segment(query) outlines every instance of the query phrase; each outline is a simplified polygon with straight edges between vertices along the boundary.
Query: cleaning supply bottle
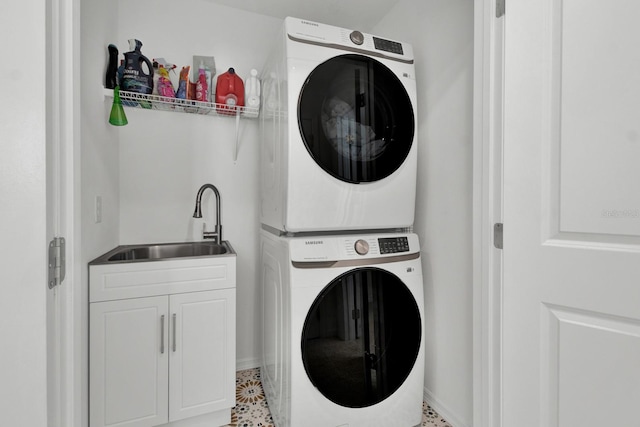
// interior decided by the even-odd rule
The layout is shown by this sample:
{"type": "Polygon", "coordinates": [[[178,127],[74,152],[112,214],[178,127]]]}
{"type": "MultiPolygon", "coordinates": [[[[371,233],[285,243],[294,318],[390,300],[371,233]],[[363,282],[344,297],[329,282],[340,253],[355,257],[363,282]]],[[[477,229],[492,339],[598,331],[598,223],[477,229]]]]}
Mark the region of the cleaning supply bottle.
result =
{"type": "Polygon", "coordinates": [[[117,69],[117,81],[116,85],[122,87],[123,82],[124,70],[124,61],[122,58],[120,61],[120,64],[117,69]]]}
{"type": "Polygon", "coordinates": [[[207,98],[208,86],[206,73],[203,61],[201,62],[198,71],[198,79],[196,83],[196,101],[206,102],[207,98]]]}
{"type": "Polygon", "coordinates": [[[159,95],[158,91],[159,67],[159,63],[153,59],[152,63],[153,67],[153,77],[152,94],[155,95],[159,95]]]}
{"type": "Polygon", "coordinates": [[[142,43],[136,39],[130,39],[129,42],[131,51],[124,53],[125,60],[123,76],[123,81],[120,88],[125,91],[147,94],[151,94],[153,89],[153,76],[154,72],[152,62],[141,53],[142,43]],[[146,63],[146,67],[142,66],[146,63]]]}
{"type": "Polygon", "coordinates": [[[189,93],[189,83],[190,85],[189,76],[190,66],[183,66],[180,72],[179,77],[179,81],[178,86],[176,92],[176,98],[183,99],[190,99],[189,93]]]}
{"type": "Polygon", "coordinates": [[[245,84],[245,104],[246,108],[244,114],[246,116],[253,117],[257,117],[259,112],[260,100],[260,82],[257,76],[258,73],[256,69],[252,69],[250,72],[250,76],[246,79],[245,84]]]}
{"type": "Polygon", "coordinates": [[[272,117],[279,111],[280,107],[280,102],[278,89],[279,87],[279,83],[275,72],[271,72],[268,77],[265,78],[264,91],[263,106],[263,110],[268,113],[272,117]]]}
{"type": "Polygon", "coordinates": [[[112,44],[108,45],[109,58],[106,72],[105,81],[105,88],[110,89],[114,89],[118,84],[117,79],[118,57],[118,50],[116,46],[112,44]]]}
{"type": "Polygon", "coordinates": [[[172,83],[169,77],[169,74],[166,68],[161,64],[158,70],[158,78],[158,95],[165,97],[172,98],[176,97],[175,91],[172,83]]]}
{"type": "Polygon", "coordinates": [[[114,89],[114,95],[111,112],[110,111],[109,123],[115,126],[123,126],[128,124],[127,118],[123,108],[119,92],[119,86],[116,85],[114,89]]]}
{"type": "Polygon", "coordinates": [[[207,85],[207,92],[206,97],[207,102],[213,102],[216,100],[214,100],[212,95],[213,87],[213,74],[214,74],[209,66],[205,65],[205,73],[207,85]]]}
{"type": "Polygon", "coordinates": [[[229,68],[228,71],[218,76],[216,87],[216,108],[219,114],[235,115],[237,110],[235,107],[244,107],[244,84],[242,80],[235,72],[234,68],[229,68]]]}

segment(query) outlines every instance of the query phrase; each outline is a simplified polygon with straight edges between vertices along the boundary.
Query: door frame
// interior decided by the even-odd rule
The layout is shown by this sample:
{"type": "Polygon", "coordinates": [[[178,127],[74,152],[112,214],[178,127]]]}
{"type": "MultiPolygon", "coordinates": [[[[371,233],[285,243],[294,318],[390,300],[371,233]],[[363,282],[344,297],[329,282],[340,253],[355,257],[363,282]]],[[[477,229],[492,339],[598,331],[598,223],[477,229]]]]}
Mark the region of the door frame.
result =
{"type": "MultiPolygon", "coordinates": [[[[495,18],[495,0],[476,0],[474,15],[474,69],[473,228],[473,321],[473,418],[475,427],[501,427],[501,387],[501,278],[502,256],[493,246],[493,224],[502,218],[501,165],[495,162],[496,157],[501,158],[502,134],[502,55],[503,34],[504,18],[495,18]]],[[[54,0],[48,12],[53,23],[50,36],[57,38],[60,42],[53,47],[52,58],[58,58],[52,67],[58,72],[49,82],[58,85],[60,98],[54,101],[57,108],[63,152],[63,183],[67,248],[67,273],[65,281],[60,288],[63,294],[61,312],[62,328],[60,332],[61,358],[60,423],[65,426],[80,427],[87,414],[82,410],[84,381],[82,374],[83,358],[81,321],[82,303],[79,299],[81,282],[80,245],[80,187],[79,176],[80,154],[80,99],[79,86],[72,83],[79,81],[80,27],[80,0],[54,0]]]]}
{"type": "Polygon", "coordinates": [[[46,13],[47,25],[47,115],[47,144],[51,146],[53,159],[47,159],[47,167],[54,167],[47,179],[53,180],[46,185],[56,200],[50,199],[59,216],[53,226],[56,237],[64,237],[66,242],[66,273],[63,283],[54,289],[46,292],[58,292],[56,307],[46,307],[57,311],[53,317],[56,324],[52,329],[47,328],[48,340],[53,340],[53,354],[47,354],[49,372],[47,376],[48,386],[47,409],[48,427],[81,427],[86,413],[83,409],[83,377],[84,355],[81,325],[83,305],[79,297],[82,276],[80,251],[80,120],[79,62],[80,48],[80,0],[55,0],[47,3],[46,13]]]}
{"type": "Polygon", "coordinates": [[[497,0],[476,0],[474,14],[474,55],[473,194],[473,379],[473,425],[477,427],[502,427],[502,340],[502,250],[494,247],[494,224],[502,222],[502,185],[503,110],[504,16],[496,17],[497,0]]]}

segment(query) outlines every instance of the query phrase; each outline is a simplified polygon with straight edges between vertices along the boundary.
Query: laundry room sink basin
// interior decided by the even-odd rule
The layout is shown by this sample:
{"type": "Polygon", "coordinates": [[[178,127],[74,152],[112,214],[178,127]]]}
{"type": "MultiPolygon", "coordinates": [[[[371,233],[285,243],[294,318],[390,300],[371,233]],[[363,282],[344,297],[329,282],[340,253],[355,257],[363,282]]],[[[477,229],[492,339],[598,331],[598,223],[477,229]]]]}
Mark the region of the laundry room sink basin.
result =
{"type": "Polygon", "coordinates": [[[190,292],[235,288],[236,272],[236,253],[228,241],[216,242],[205,240],[190,242],[142,244],[118,246],[89,262],[89,294],[90,302],[106,301],[190,292]]]}
{"type": "Polygon", "coordinates": [[[212,257],[229,254],[236,255],[228,241],[224,241],[219,244],[213,242],[199,241],[195,242],[152,244],[130,245],[122,245],[117,247],[92,261],[91,264],[106,264],[126,262],[139,262],[191,257],[212,257]]]}

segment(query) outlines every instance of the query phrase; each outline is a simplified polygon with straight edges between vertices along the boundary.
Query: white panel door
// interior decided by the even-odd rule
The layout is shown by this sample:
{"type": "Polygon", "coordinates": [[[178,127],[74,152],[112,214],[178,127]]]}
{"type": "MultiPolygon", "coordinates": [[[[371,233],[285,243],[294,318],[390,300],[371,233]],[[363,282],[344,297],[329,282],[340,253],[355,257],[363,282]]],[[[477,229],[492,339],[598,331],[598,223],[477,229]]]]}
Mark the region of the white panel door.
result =
{"type": "Polygon", "coordinates": [[[640,176],[640,3],[636,0],[545,0],[508,2],[505,18],[504,235],[503,344],[503,425],[507,427],[571,427],[636,426],[640,424],[640,176]]]}
{"type": "Polygon", "coordinates": [[[90,426],[146,427],[162,424],[168,422],[168,360],[169,356],[168,341],[168,296],[163,296],[90,303],[90,426]]]}
{"type": "Polygon", "coordinates": [[[171,332],[170,380],[171,386],[169,397],[170,407],[169,420],[174,421],[235,406],[235,288],[221,290],[178,294],[170,296],[171,332]]]}

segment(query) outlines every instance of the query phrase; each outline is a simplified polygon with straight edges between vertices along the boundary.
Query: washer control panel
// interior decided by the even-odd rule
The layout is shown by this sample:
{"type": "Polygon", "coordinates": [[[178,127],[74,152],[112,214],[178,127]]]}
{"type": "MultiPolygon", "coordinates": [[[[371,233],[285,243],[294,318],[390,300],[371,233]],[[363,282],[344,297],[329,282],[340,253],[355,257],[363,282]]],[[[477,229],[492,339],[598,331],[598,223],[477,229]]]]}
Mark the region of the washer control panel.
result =
{"type": "Polygon", "coordinates": [[[292,261],[306,262],[359,260],[363,261],[383,257],[401,256],[420,252],[418,237],[415,233],[400,234],[390,234],[364,235],[328,236],[304,236],[288,238],[290,243],[290,255],[292,261]]]}
{"type": "Polygon", "coordinates": [[[387,254],[405,252],[409,252],[409,243],[407,237],[394,237],[392,238],[379,238],[378,242],[381,254],[387,254]]]}

